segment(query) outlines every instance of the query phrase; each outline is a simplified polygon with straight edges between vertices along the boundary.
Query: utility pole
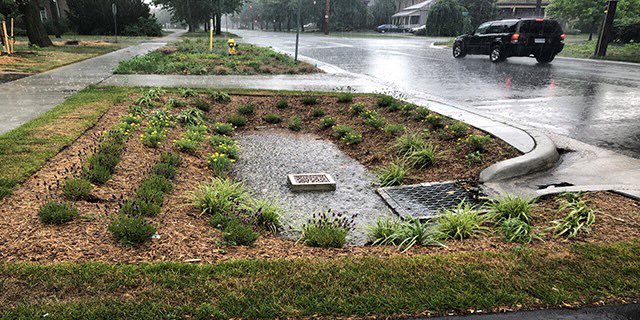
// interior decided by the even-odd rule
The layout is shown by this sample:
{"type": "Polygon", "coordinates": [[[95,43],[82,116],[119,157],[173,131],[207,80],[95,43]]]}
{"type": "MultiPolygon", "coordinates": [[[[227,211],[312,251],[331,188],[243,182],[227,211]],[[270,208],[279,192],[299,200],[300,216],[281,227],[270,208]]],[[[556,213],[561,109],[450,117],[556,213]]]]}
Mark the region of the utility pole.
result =
{"type": "Polygon", "coordinates": [[[295,60],[297,63],[298,59],[298,56],[299,40],[301,29],[301,12],[302,0],[298,0],[297,20],[297,29],[296,36],[295,55],[295,60]]]}
{"type": "Polygon", "coordinates": [[[119,42],[118,41],[118,37],[117,20],[117,14],[118,10],[117,5],[116,3],[112,3],[112,12],[114,20],[114,26],[115,32],[114,30],[115,39],[115,43],[119,42]]]}
{"type": "Polygon", "coordinates": [[[594,55],[597,57],[605,57],[606,55],[608,45],[610,41],[610,36],[612,31],[613,23],[615,16],[618,0],[609,0],[606,6],[605,11],[605,17],[600,35],[598,41],[594,55]]]}
{"type": "Polygon", "coordinates": [[[330,0],[326,0],[326,10],[324,18],[324,34],[327,35],[329,34],[329,27],[330,9],[330,0]]]}

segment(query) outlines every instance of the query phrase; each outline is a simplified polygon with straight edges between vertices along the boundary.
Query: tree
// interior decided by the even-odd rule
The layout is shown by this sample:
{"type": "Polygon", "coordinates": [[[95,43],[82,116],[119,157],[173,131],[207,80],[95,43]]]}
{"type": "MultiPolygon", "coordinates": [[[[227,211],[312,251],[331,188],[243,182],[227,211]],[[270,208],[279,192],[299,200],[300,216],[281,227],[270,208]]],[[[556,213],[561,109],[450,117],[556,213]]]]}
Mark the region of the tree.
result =
{"type": "Polygon", "coordinates": [[[498,11],[496,4],[496,0],[460,0],[461,6],[465,8],[465,11],[469,13],[469,28],[473,30],[483,23],[487,21],[494,20],[497,16],[498,11]]]}
{"type": "Polygon", "coordinates": [[[394,0],[377,0],[370,9],[371,10],[373,26],[376,26],[389,23],[391,17],[397,10],[395,5],[394,0]]]}
{"type": "Polygon", "coordinates": [[[464,9],[457,0],[439,0],[430,8],[426,25],[427,34],[431,36],[455,36],[460,34],[463,22],[462,11],[464,9]]]}
{"type": "Polygon", "coordinates": [[[150,7],[142,0],[67,0],[69,8],[68,13],[69,21],[75,26],[78,33],[87,35],[94,34],[113,34],[114,28],[114,22],[112,12],[112,4],[114,3],[118,6],[117,20],[119,33],[123,34],[125,29],[137,24],[140,18],[146,19],[150,18],[150,7]]]}
{"type": "Polygon", "coordinates": [[[52,40],[51,41],[41,20],[38,0],[15,0],[19,10],[23,16],[29,42],[40,47],[46,47],[53,46],[52,40]]]}
{"type": "Polygon", "coordinates": [[[185,22],[189,27],[189,32],[194,32],[200,24],[208,22],[210,18],[215,18],[215,26],[216,34],[221,34],[221,16],[224,14],[236,13],[241,7],[243,2],[242,0],[153,0],[154,4],[162,7],[170,11],[173,15],[175,22],[185,22]]]}
{"type": "Polygon", "coordinates": [[[589,38],[591,42],[594,32],[597,30],[599,22],[603,17],[606,0],[553,0],[547,8],[547,15],[558,18],[567,22],[576,22],[586,27],[590,33],[589,38]]]}

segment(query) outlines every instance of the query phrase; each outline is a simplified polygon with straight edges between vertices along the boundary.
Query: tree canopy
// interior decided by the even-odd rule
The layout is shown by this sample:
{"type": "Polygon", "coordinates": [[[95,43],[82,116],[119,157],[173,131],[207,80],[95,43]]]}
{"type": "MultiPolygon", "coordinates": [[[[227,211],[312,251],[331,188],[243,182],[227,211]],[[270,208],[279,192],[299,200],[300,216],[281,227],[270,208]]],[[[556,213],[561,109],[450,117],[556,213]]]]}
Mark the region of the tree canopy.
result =
{"type": "Polygon", "coordinates": [[[463,8],[458,0],[439,0],[430,8],[426,25],[427,34],[431,36],[457,36],[462,32],[463,24],[463,19],[462,14],[463,8]]]}

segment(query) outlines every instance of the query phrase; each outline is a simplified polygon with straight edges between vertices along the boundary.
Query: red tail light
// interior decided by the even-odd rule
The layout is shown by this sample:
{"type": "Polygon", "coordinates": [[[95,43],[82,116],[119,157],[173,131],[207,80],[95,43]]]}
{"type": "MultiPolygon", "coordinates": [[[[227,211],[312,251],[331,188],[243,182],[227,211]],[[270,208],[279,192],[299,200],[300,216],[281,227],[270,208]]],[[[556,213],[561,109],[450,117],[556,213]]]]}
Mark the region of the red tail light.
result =
{"type": "Polygon", "coordinates": [[[561,33],[560,38],[563,43],[566,37],[566,34],[562,34],[561,33]]]}
{"type": "Polygon", "coordinates": [[[515,43],[514,44],[519,42],[520,35],[517,33],[516,33],[512,35],[511,39],[511,43],[515,43]]]}
{"type": "Polygon", "coordinates": [[[536,19],[536,22],[542,22],[545,20],[543,19],[536,19]]]}

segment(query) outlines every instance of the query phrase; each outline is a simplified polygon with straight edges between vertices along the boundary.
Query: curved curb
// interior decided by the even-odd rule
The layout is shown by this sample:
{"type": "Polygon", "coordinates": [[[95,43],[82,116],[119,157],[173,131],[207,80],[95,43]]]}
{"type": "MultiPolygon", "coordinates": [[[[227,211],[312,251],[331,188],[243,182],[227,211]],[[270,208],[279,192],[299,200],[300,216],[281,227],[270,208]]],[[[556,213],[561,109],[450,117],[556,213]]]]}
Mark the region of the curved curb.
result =
{"type": "Polygon", "coordinates": [[[536,130],[527,130],[527,132],[535,141],[536,145],[532,151],[521,156],[503,161],[492,165],[487,168],[480,173],[480,182],[484,183],[489,182],[509,179],[526,175],[535,172],[552,168],[559,160],[560,156],[553,141],[547,136],[541,132],[536,130]]]}

